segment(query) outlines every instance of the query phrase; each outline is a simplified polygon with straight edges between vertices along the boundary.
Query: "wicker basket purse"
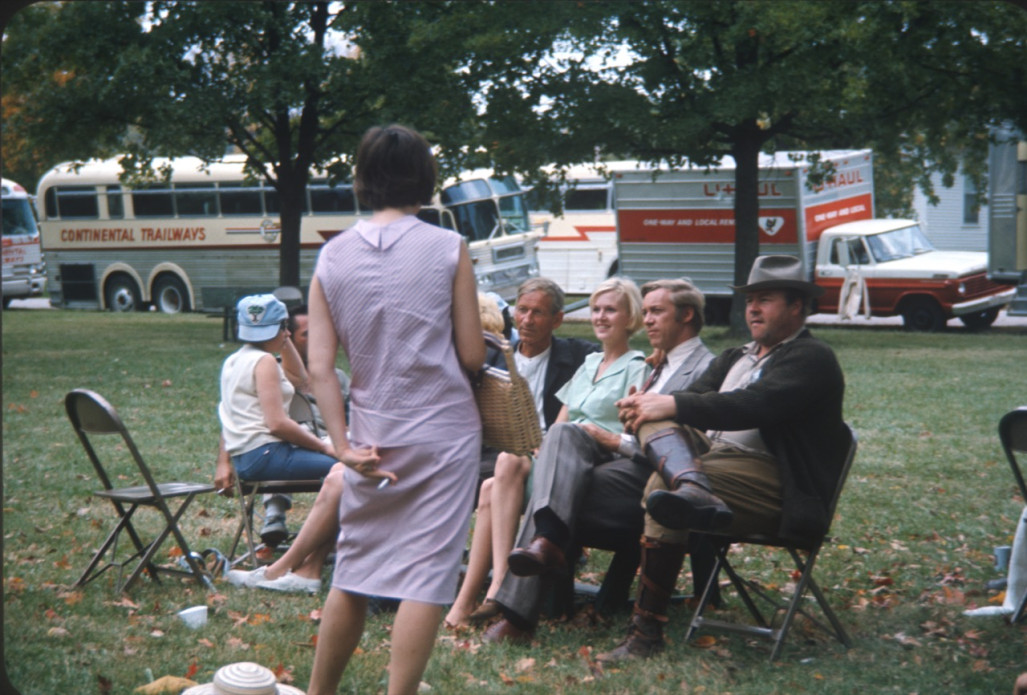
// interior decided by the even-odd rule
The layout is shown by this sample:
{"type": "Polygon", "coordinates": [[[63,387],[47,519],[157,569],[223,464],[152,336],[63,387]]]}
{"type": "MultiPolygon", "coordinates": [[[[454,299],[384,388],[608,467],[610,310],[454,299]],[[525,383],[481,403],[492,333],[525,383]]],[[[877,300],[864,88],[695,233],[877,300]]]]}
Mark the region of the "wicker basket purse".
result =
{"type": "Polygon", "coordinates": [[[512,349],[509,342],[485,331],[485,343],[501,350],[505,359],[507,371],[487,365],[473,379],[475,397],[481,417],[484,444],[505,452],[523,455],[533,452],[541,443],[542,435],[534,400],[526,381],[518,374],[512,349]]]}

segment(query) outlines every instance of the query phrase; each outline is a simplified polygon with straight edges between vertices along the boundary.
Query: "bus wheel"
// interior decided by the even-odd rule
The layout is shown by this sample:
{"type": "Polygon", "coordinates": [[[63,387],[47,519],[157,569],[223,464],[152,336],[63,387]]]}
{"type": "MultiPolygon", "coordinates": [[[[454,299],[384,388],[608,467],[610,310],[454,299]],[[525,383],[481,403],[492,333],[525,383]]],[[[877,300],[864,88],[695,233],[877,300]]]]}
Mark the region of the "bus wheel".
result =
{"type": "Polygon", "coordinates": [[[117,312],[127,312],[134,311],[140,308],[141,304],[140,292],[133,279],[127,275],[119,274],[111,277],[107,282],[105,288],[105,295],[106,305],[109,310],[117,312]]]}
{"type": "Polygon", "coordinates": [[[154,286],[153,298],[156,306],[163,313],[172,314],[187,312],[191,309],[185,284],[175,275],[164,275],[157,280],[154,286]]]}

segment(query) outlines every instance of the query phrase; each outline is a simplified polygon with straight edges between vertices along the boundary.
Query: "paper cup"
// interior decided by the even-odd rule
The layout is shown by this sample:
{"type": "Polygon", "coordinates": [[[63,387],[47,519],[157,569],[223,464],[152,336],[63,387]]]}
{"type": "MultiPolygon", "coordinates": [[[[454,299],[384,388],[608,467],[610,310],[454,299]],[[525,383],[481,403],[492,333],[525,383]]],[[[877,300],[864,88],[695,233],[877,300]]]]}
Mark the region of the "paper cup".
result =
{"type": "Polygon", "coordinates": [[[187,608],[177,613],[178,617],[191,629],[198,629],[206,624],[208,616],[208,607],[204,605],[187,608]]]}
{"type": "Polygon", "coordinates": [[[1011,546],[998,546],[994,548],[995,564],[995,570],[999,572],[1004,572],[1008,567],[1011,555],[1011,546]]]}

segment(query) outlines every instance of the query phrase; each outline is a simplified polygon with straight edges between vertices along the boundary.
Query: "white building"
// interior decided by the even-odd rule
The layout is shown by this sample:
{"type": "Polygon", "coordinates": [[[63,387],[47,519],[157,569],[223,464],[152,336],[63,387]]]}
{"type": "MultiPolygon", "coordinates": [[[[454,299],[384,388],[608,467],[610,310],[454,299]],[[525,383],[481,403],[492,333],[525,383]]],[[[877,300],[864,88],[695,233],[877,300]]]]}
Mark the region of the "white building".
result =
{"type": "Polygon", "coordinates": [[[932,243],[940,250],[988,251],[988,206],[986,202],[979,206],[975,206],[974,194],[976,190],[971,179],[961,171],[956,174],[953,186],[949,188],[943,187],[941,174],[934,173],[931,178],[936,196],[940,199],[937,205],[931,205],[921,190],[917,187],[914,192],[913,203],[914,214],[932,243]]]}

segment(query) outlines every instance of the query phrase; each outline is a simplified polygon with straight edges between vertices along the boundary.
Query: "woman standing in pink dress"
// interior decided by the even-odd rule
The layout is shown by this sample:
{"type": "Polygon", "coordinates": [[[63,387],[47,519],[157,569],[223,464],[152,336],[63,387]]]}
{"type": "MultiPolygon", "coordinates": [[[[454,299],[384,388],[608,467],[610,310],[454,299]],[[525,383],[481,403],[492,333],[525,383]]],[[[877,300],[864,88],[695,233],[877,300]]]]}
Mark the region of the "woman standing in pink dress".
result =
{"type": "Polygon", "coordinates": [[[433,197],[436,168],[428,143],[418,133],[398,125],[368,130],[358,149],[354,187],[360,201],[375,213],[332,239],[321,250],[309,296],[309,366],[316,396],[337,455],[346,466],[333,585],[325,603],[308,695],[333,694],[363,632],[369,595],[400,600],[392,631],[388,694],[415,693],[430,656],[444,605],[453,601],[477,481],[481,440],[480,422],[467,373],[479,370],[485,357],[473,270],[461,235],[420,221],[414,214],[433,197]],[[352,376],[349,426],[333,371],[338,347],[347,353],[352,376]]]}

